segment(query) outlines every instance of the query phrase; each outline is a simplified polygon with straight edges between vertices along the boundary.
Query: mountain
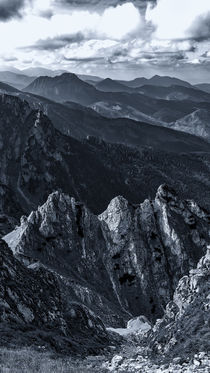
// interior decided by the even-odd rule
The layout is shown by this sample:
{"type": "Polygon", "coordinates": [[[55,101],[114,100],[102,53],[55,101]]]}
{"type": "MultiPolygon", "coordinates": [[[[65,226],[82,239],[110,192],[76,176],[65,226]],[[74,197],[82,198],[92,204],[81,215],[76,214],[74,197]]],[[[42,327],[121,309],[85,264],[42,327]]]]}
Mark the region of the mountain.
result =
{"type": "Polygon", "coordinates": [[[124,84],[129,87],[136,88],[141,86],[148,85],[157,86],[168,87],[176,85],[186,87],[192,87],[191,84],[185,81],[172,77],[166,76],[162,76],[156,75],[149,79],[143,78],[137,78],[131,81],[119,81],[123,84],[124,84]]]}
{"type": "Polygon", "coordinates": [[[182,100],[186,100],[194,102],[210,102],[210,94],[206,93],[205,93],[201,90],[190,87],[181,86],[175,85],[168,87],[156,86],[150,85],[146,85],[139,88],[138,92],[147,96],[159,99],[170,100],[175,100],[177,101],[182,100]]]}
{"type": "Polygon", "coordinates": [[[87,105],[98,99],[97,98],[97,90],[92,86],[85,82],[81,80],[74,74],[69,73],[65,73],[54,78],[45,76],[35,79],[29,86],[24,89],[24,91],[32,93],[43,96],[58,102],[65,101],[74,101],[84,105],[87,105]]]}
{"type": "Polygon", "coordinates": [[[15,194],[12,189],[9,188],[1,182],[0,183],[0,237],[4,236],[5,234],[13,229],[15,225],[17,225],[20,218],[24,213],[25,211],[17,201],[15,197],[15,194]]]}
{"type": "Polygon", "coordinates": [[[12,86],[19,90],[23,89],[26,85],[30,84],[34,79],[34,77],[29,77],[25,75],[19,74],[9,71],[0,71],[0,81],[7,84],[12,86]]]}
{"type": "Polygon", "coordinates": [[[210,300],[209,302],[210,280],[210,248],[208,248],[206,253],[200,260],[196,268],[190,271],[189,275],[182,278],[179,282],[173,297],[173,301],[168,304],[163,318],[157,322],[150,336],[150,346],[159,353],[163,354],[167,354],[170,358],[175,357],[181,361],[186,361],[186,358],[191,359],[195,358],[194,363],[197,366],[201,365],[202,360],[209,349],[209,325],[210,319],[209,314],[210,300]]]}
{"type": "Polygon", "coordinates": [[[210,214],[200,207],[193,201],[182,201],[172,188],[162,184],[158,189],[154,200],[145,200],[142,204],[132,205],[124,198],[120,196],[114,198],[104,212],[98,216],[93,215],[85,206],[67,195],[57,192],[50,195],[45,203],[27,217],[22,217],[20,226],[3,238],[12,250],[15,256],[26,265],[32,266],[39,263],[45,267],[61,276],[71,289],[71,300],[82,304],[101,318],[106,325],[111,326],[123,325],[123,321],[142,314],[154,321],[163,314],[163,309],[171,299],[180,278],[194,268],[206,250],[206,245],[210,244],[209,224],[210,214]]]}
{"type": "MultiPolygon", "coordinates": [[[[108,142],[124,144],[137,147],[142,145],[151,146],[156,148],[179,152],[181,151],[208,150],[208,145],[195,137],[191,137],[182,133],[175,132],[170,129],[159,127],[158,124],[162,127],[162,121],[158,118],[152,119],[142,113],[137,112],[133,109],[129,109],[127,105],[124,112],[131,113],[131,118],[146,120],[138,123],[136,121],[124,118],[119,119],[120,115],[115,119],[105,118],[89,108],[86,108],[74,103],[67,102],[62,104],[53,102],[42,97],[24,93],[18,96],[29,101],[31,106],[36,109],[40,109],[49,116],[56,128],[65,134],[70,135],[80,140],[90,136],[98,137],[108,142]],[[150,119],[151,124],[156,124],[155,128],[147,123],[150,119]]],[[[188,113],[188,106],[181,103],[181,109],[188,113]]],[[[174,107],[175,119],[177,116],[177,106],[175,102],[174,107]]],[[[143,96],[143,101],[145,101],[145,111],[148,99],[143,96]]],[[[174,117],[172,113],[167,119],[174,117]]],[[[133,104],[132,95],[127,95],[132,97],[130,100],[133,104]]],[[[115,104],[112,110],[116,110],[115,104]]],[[[157,118],[160,112],[156,112],[157,118]]],[[[109,93],[103,93],[107,95],[112,95],[109,93]]],[[[103,108],[107,105],[104,102],[103,108]]],[[[104,110],[100,113],[104,115],[104,110]]],[[[171,113],[170,108],[167,112],[171,113]]],[[[97,104],[95,109],[99,108],[97,104]]],[[[95,105],[91,105],[92,109],[95,105]]],[[[118,102],[116,105],[120,105],[118,102]]],[[[124,108],[124,103],[122,107],[124,108]]]]}
{"type": "Polygon", "coordinates": [[[98,90],[106,92],[132,92],[134,91],[130,88],[125,86],[117,81],[113,80],[109,78],[102,80],[95,84],[95,86],[98,90]]]}
{"type": "Polygon", "coordinates": [[[142,77],[138,78],[133,79],[135,80],[127,81],[123,80],[119,80],[120,83],[123,84],[128,87],[132,88],[136,88],[146,84],[148,80],[149,79],[143,78],[145,77],[142,77]]]}
{"type": "Polygon", "coordinates": [[[0,82],[0,93],[7,93],[12,94],[10,93],[15,93],[19,92],[19,90],[13,87],[12,86],[5,83],[0,82]]]}
{"type": "Polygon", "coordinates": [[[167,127],[167,123],[165,123],[159,119],[153,118],[153,116],[148,115],[141,112],[128,105],[123,105],[117,102],[116,103],[112,102],[105,102],[101,101],[94,104],[90,105],[90,108],[97,112],[99,114],[107,118],[126,118],[154,125],[161,126],[165,124],[166,128],[167,127]]]}
{"type": "Polygon", "coordinates": [[[198,109],[192,113],[180,119],[173,123],[172,122],[170,127],[179,131],[183,131],[200,137],[205,139],[210,142],[210,111],[203,109],[198,109]]]}
{"type": "Polygon", "coordinates": [[[161,100],[145,96],[145,94],[122,92],[103,92],[98,90],[93,86],[79,79],[76,75],[67,73],[53,78],[49,77],[41,77],[32,82],[28,87],[23,90],[27,93],[31,93],[35,95],[43,96],[51,100],[62,103],[66,101],[72,101],[84,106],[88,106],[102,102],[106,103],[106,105],[115,105],[116,103],[122,106],[129,106],[147,115],[152,116],[160,121],[167,122],[169,123],[189,114],[195,110],[195,106],[199,106],[199,108],[210,108],[210,102],[195,102],[179,100],[180,101],[161,100]]]}
{"type": "Polygon", "coordinates": [[[76,75],[82,80],[87,82],[90,81],[95,84],[96,83],[102,81],[103,79],[97,76],[90,75],[78,74],[76,75]]]}
{"type": "Polygon", "coordinates": [[[62,281],[61,277],[43,266],[36,264],[27,267],[14,257],[12,252],[8,247],[4,241],[0,240],[0,259],[1,263],[0,280],[0,296],[1,308],[0,313],[1,347],[15,348],[33,346],[36,348],[42,347],[57,353],[58,352],[76,354],[92,353],[100,350],[112,342],[105,329],[103,324],[99,318],[82,305],[72,301],[69,286],[62,281]]]}
{"type": "Polygon", "coordinates": [[[39,110],[32,110],[27,102],[13,96],[1,95],[0,100],[0,137],[1,141],[0,154],[0,181],[12,191],[16,201],[28,212],[44,202],[49,194],[56,190],[60,190],[85,203],[94,213],[103,211],[110,200],[117,195],[122,195],[133,203],[142,201],[149,195],[154,197],[157,187],[164,182],[174,185],[178,192],[185,198],[193,198],[202,204],[210,205],[209,195],[207,191],[209,187],[209,165],[210,159],[209,144],[195,137],[175,131],[125,120],[118,120],[96,121],[95,128],[103,126],[103,131],[97,132],[107,140],[111,139],[119,144],[111,143],[90,136],[86,139],[78,140],[72,137],[64,135],[55,128],[50,120],[39,110]],[[132,147],[120,144],[120,142],[133,143],[132,147]]]}
{"type": "Polygon", "coordinates": [[[196,84],[195,87],[198,88],[198,89],[208,93],[210,93],[210,84],[208,83],[204,83],[202,84],[196,84]]]}

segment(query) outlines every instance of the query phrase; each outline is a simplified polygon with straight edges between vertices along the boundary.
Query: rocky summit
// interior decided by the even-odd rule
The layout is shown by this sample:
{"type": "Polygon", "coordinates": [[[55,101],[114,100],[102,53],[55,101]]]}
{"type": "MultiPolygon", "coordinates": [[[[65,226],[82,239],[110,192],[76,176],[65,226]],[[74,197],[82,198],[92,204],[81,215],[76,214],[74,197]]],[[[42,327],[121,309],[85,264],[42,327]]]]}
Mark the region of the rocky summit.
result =
{"type": "Polygon", "coordinates": [[[209,213],[191,200],[181,200],[174,190],[166,185],[161,185],[158,189],[154,200],[145,200],[142,204],[134,205],[121,196],[114,198],[103,213],[97,216],[82,204],[66,194],[55,192],[50,195],[45,203],[27,217],[22,215],[20,224],[0,241],[0,314],[1,346],[26,346],[30,343],[36,348],[41,347],[65,354],[69,351],[74,354],[104,353],[99,362],[104,371],[125,372],[139,372],[139,368],[146,372],[156,372],[157,367],[171,365],[172,371],[182,372],[183,353],[189,357],[186,366],[194,371],[194,359],[201,365],[205,361],[209,343],[208,333],[209,313],[209,248],[206,254],[206,249],[210,243],[209,224],[209,213]],[[109,354],[112,348],[117,349],[119,355],[109,354]],[[132,341],[133,349],[127,344],[127,340],[132,341]]]}
{"type": "Polygon", "coordinates": [[[85,206],[69,196],[59,192],[55,192],[48,197],[47,202],[27,217],[21,217],[21,225],[4,237],[16,257],[27,266],[42,265],[60,275],[70,288],[72,299],[83,304],[97,314],[107,326],[123,326],[124,322],[135,316],[144,315],[152,322],[163,315],[163,310],[172,297],[180,278],[188,274],[191,269],[195,268],[200,258],[205,254],[206,246],[210,243],[209,226],[209,214],[194,202],[180,200],[174,190],[163,184],[158,189],[155,200],[147,200],[139,205],[132,205],[127,200],[120,196],[113,199],[105,212],[97,216],[90,212],[85,206]]]}

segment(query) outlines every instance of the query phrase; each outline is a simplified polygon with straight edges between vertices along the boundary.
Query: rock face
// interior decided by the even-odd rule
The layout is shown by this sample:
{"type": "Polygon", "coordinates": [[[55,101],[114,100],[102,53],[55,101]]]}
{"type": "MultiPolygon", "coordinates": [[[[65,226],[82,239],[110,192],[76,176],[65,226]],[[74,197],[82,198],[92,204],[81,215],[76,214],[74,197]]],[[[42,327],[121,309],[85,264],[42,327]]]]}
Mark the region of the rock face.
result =
{"type": "Polygon", "coordinates": [[[4,236],[7,233],[13,229],[16,224],[18,224],[19,220],[19,219],[24,212],[22,208],[18,203],[15,198],[13,191],[10,189],[5,185],[1,183],[0,184],[0,237],[4,236]]]}
{"type": "MultiPolygon", "coordinates": [[[[9,334],[9,328],[14,328],[16,324],[19,330],[23,330],[32,332],[33,328],[42,330],[44,340],[51,339],[50,334],[53,330],[55,335],[60,342],[61,347],[67,345],[70,350],[77,352],[90,351],[98,348],[104,347],[109,340],[103,325],[99,318],[98,318],[84,306],[80,304],[72,302],[68,289],[68,285],[65,285],[58,275],[41,266],[30,266],[27,268],[15,258],[5,242],[1,240],[0,243],[0,313],[1,343],[6,343],[6,339],[9,334]],[[44,339],[44,332],[46,334],[44,339]]],[[[17,345],[21,341],[16,341],[17,345]]],[[[56,341],[54,346],[56,348],[56,341]]]]}
{"type": "Polygon", "coordinates": [[[133,316],[144,315],[153,320],[162,315],[164,307],[172,299],[173,293],[180,278],[194,268],[205,251],[206,245],[210,242],[209,229],[209,214],[192,201],[181,201],[173,190],[164,185],[158,189],[155,201],[147,200],[139,205],[132,205],[122,197],[117,197],[111,201],[106,211],[97,217],[90,212],[85,206],[67,195],[57,192],[50,195],[46,203],[28,217],[22,217],[20,227],[3,238],[12,249],[15,255],[27,265],[38,261],[59,274],[69,283],[71,288],[72,298],[86,305],[102,318],[106,325],[118,326],[133,316]]]}
{"type": "Polygon", "coordinates": [[[206,248],[206,242],[209,242],[209,216],[192,201],[180,201],[173,190],[164,185],[159,188],[154,202],[147,200],[139,206],[131,206],[124,198],[118,198],[112,201],[107,209],[99,218],[102,222],[107,247],[114,261],[108,261],[107,266],[117,293],[124,307],[129,309],[133,315],[137,314],[143,314],[153,319],[162,313],[162,308],[167,299],[171,298],[179,278],[191,268],[193,268],[206,248]]]}
{"type": "MultiPolygon", "coordinates": [[[[208,247],[207,253],[200,260],[196,269],[190,271],[189,275],[182,278],[179,282],[172,301],[167,305],[163,319],[157,321],[157,322],[150,337],[150,345],[159,352],[177,356],[189,355],[201,352],[209,352],[209,346],[210,304],[209,293],[210,295],[210,247],[208,247]]],[[[200,365],[199,360],[197,365],[200,365]]]]}

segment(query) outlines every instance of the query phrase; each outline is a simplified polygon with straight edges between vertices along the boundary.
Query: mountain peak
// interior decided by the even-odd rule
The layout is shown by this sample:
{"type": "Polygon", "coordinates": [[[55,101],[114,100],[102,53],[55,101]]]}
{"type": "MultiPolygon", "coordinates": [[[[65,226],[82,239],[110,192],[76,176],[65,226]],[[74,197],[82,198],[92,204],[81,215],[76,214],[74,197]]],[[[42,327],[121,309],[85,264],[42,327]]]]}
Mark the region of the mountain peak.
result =
{"type": "Polygon", "coordinates": [[[157,199],[167,202],[171,201],[172,200],[176,200],[177,198],[177,194],[174,189],[166,184],[161,184],[163,185],[160,185],[157,191],[156,198],[157,199]]]}

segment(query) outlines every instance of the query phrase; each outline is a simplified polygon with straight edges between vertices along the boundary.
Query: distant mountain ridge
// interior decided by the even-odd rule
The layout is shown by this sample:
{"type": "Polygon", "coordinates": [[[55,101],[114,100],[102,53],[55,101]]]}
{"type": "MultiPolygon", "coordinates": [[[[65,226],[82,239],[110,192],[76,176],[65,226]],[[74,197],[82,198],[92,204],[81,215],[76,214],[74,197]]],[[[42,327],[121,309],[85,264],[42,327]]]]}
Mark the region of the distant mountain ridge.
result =
{"type": "Polygon", "coordinates": [[[0,81],[9,85],[13,86],[17,89],[22,89],[27,85],[31,83],[35,78],[33,77],[28,77],[27,75],[19,74],[13,72],[7,71],[0,71],[0,81]]]}
{"type": "MultiPolygon", "coordinates": [[[[98,102],[115,103],[117,102],[121,105],[131,106],[133,108],[147,115],[152,116],[163,122],[172,122],[194,111],[195,102],[188,100],[163,100],[155,98],[148,98],[145,94],[141,94],[135,91],[130,93],[126,92],[104,92],[97,90],[94,86],[83,81],[74,74],[66,73],[53,78],[49,77],[40,77],[34,80],[29,86],[24,89],[23,91],[45,97],[51,100],[58,102],[73,101],[85,106],[89,106],[98,102]]],[[[210,107],[210,102],[198,102],[200,108],[210,107]]]]}
{"type": "Polygon", "coordinates": [[[158,86],[169,87],[172,85],[176,85],[188,87],[191,87],[191,84],[187,82],[180,79],[168,76],[162,76],[156,75],[149,79],[143,77],[134,79],[130,81],[120,80],[120,83],[124,84],[129,87],[136,88],[145,85],[151,85],[158,86]]]}

